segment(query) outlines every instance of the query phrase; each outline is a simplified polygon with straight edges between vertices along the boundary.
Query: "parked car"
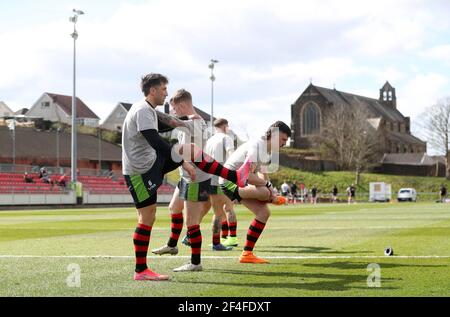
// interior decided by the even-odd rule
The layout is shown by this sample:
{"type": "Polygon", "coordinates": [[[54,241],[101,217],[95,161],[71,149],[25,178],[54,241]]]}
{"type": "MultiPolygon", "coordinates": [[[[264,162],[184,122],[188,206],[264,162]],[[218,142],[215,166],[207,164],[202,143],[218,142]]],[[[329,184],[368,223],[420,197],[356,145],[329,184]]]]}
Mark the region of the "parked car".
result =
{"type": "Polygon", "coordinates": [[[398,202],[405,201],[412,201],[416,202],[417,197],[417,193],[415,189],[413,188],[401,188],[398,193],[398,194],[397,198],[398,202]]]}

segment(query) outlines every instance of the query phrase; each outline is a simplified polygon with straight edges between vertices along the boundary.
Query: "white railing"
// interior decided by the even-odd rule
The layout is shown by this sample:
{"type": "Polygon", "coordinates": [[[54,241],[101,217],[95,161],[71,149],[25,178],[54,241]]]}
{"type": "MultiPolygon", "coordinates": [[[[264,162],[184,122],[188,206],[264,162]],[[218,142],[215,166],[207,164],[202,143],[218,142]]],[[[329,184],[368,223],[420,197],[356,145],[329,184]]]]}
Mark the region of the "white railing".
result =
{"type": "Polygon", "coordinates": [[[0,205],[6,206],[7,205],[62,205],[75,204],[76,200],[75,191],[67,191],[63,193],[32,194],[24,193],[20,193],[0,194],[0,205]]]}

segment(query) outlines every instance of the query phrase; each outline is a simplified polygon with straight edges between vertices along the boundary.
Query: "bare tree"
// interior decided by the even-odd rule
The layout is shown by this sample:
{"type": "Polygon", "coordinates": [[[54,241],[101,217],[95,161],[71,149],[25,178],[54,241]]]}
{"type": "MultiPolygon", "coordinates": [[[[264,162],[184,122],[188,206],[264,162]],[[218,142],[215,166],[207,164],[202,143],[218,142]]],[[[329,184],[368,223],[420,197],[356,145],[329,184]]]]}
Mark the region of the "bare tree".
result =
{"type": "Polygon", "coordinates": [[[361,172],[376,164],[381,154],[381,150],[379,133],[376,128],[371,125],[368,120],[370,116],[366,110],[360,107],[355,107],[339,105],[335,105],[324,119],[323,128],[320,135],[315,140],[319,146],[319,152],[323,158],[335,161],[340,170],[355,170],[355,183],[358,184],[361,172]]]}
{"type": "Polygon", "coordinates": [[[425,137],[430,146],[446,157],[445,164],[446,162],[446,179],[450,179],[450,157],[449,153],[450,137],[450,96],[437,101],[437,103],[427,108],[422,116],[424,119],[421,125],[424,131],[425,137]]]}

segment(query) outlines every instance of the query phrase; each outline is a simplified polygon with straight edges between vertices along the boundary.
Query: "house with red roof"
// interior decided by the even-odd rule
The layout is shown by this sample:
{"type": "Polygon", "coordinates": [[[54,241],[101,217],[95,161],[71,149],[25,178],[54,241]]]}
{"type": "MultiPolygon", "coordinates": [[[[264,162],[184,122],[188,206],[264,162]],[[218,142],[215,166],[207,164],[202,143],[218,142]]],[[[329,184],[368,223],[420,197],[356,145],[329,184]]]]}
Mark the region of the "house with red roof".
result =
{"type": "MultiPolygon", "coordinates": [[[[49,93],[45,92],[33,105],[27,113],[26,115],[32,117],[38,117],[48,121],[65,123],[66,124],[71,125],[72,119],[72,96],[49,93]]],[[[78,124],[94,127],[98,127],[100,119],[82,100],[77,97],[76,100],[76,115],[78,124]]]]}

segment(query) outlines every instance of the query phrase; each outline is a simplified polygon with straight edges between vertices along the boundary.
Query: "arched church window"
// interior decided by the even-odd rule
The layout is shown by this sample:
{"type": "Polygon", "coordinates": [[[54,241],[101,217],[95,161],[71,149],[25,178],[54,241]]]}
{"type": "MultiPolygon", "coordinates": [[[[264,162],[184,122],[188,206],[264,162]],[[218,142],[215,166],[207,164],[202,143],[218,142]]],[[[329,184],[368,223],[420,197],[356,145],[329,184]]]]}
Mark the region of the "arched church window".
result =
{"type": "Polygon", "coordinates": [[[312,135],[320,133],[320,109],[315,104],[309,103],[304,107],[302,115],[302,134],[305,135],[312,135]]]}

